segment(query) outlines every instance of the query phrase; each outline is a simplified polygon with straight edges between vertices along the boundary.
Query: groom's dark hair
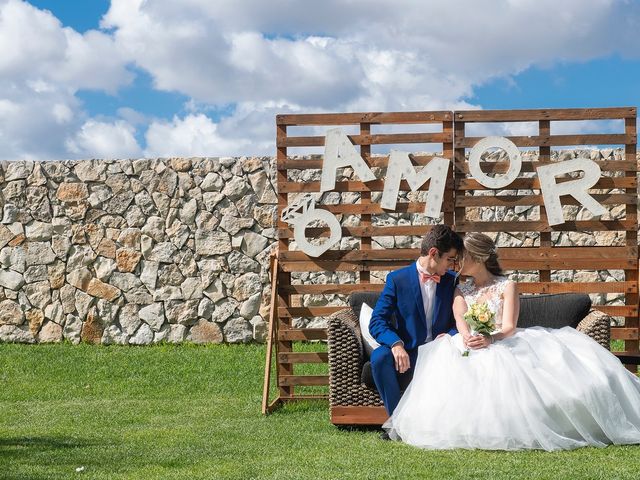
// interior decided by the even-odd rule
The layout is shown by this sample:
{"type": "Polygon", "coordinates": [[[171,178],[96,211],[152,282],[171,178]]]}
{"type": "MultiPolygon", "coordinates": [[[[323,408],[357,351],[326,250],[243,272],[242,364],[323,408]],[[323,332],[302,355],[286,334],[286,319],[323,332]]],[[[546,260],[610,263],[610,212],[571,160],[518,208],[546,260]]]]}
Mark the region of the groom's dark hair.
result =
{"type": "Polygon", "coordinates": [[[421,256],[427,256],[430,249],[435,247],[441,254],[450,251],[453,247],[459,252],[463,252],[464,246],[462,238],[448,226],[444,225],[436,225],[424,236],[421,245],[421,256]]]}

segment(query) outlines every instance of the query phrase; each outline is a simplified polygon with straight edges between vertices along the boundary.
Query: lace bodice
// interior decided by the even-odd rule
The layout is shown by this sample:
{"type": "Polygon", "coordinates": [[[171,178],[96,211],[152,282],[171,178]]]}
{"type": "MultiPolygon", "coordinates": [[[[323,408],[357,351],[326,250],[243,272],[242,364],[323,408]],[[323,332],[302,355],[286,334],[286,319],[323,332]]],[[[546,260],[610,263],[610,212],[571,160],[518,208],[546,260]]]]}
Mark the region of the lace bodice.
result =
{"type": "Polygon", "coordinates": [[[473,278],[469,278],[465,283],[458,285],[458,288],[462,294],[468,306],[477,302],[486,302],[489,307],[495,314],[495,322],[497,331],[501,328],[502,320],[502,309],[504,301],[503,294],[505,288],[510,281],[506,277],[498,276],[494,282],[486,286],[478,288],[474,283],[473,278]]]}

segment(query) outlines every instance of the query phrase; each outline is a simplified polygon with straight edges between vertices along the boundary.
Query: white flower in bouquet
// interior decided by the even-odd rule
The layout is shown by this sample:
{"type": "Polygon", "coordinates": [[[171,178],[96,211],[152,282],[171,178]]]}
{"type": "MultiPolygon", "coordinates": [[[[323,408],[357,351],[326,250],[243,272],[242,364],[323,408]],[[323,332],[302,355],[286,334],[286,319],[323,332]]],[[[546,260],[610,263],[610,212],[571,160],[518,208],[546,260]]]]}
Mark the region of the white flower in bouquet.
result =
{"type": "MultiPolygon", "coordinates": [[[[476,303],[471,304],[471,305],[463,317],[466,322],[470,326],[472,335],[480,334],[489,336],[495,329],[495,314],[489,307],[486,302],[476,303]]],[[[469,356],[469,350],[465,350],[462,356],[469,356]]]]}

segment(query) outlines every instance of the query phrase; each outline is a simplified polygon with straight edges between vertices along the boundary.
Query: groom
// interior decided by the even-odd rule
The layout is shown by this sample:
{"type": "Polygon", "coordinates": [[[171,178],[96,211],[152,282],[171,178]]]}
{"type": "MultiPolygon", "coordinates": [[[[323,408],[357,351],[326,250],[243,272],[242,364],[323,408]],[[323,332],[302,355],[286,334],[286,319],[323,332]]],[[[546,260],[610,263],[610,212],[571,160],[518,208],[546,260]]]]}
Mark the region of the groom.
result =
{"type": "Polygon", "coordinates": [[[388,414],[392,414],[401,397],[400,382],[407,386],[412,377],[419,346],[428,342],[446,333],[453,334],[457,333],[452,312],[453,297],[456,281],[455,273],[451,271],[458,255],[462,254],[463,244],[462,238],[446,225],[437,225],[422,239],[421,254],[417,261],[408,266],[388,274],[385,286],[374,309],[369,326],[370,333],[380,345],[372,353],[370,358],[373,377],[388,414]],[[392,315],[396,315],[397,327],[392,324],[392,315]]]}

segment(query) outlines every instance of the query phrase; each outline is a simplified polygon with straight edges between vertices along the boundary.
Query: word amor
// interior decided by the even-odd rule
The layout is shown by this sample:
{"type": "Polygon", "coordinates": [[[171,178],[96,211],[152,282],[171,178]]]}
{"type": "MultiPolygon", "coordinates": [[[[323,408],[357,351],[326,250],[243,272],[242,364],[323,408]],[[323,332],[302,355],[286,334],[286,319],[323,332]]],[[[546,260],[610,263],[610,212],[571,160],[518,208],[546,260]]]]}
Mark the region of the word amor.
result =
{"type": "MultiPolygon", "coordinates": [[[[536,167],[549,225],[557,225],[565,222],[560,197],[564,195],[572,196],[595,216],[603,215],[607,210],[587,192],[599,181],[601,173],[599,165],[586,157],[536,167]],[[557,177],[573,172],[584,172],[582,177],[557,183],[557,177]]],[[[386,210],[395,211],[401,180],[405,179],[413,192],[430,180],[424,214],[432,218],[440,217],[447,176],[451,162],[448,158],[435,157],[418,173],[414,167],[407,152],[391,151],[380,206],[386,210]]],[[[481,139],[471,150],[469,157],[469,169],[471,176],[486,188],[497,189],[508,187],[519,175],[522,165],[521,155],[516,145],[507,138],[491,136],[481,139]],[[505,174],[490,177],[481,170],[480,163],[481,155],[490,148],[501,148],[508,154],[509,168],[505,174]]],[[[294,226],[294,238],[299,248],[310,256],[318,257],[342,238],[340,224],[333,214],[316,207],[314,198],[307,196],[284,210],[281,218],[294,226]],[[312,222],[319,220],[326,222],[330,229],[330,238],[321,245],[313,245],[305,238],[305,228],[312,222]]],[[[320,188],[320,193],[334,190],[337,168],[351,167],[364,183],[378,179],[374,174],[344,132],[340,128],[327,130],[320,188]]]]}

